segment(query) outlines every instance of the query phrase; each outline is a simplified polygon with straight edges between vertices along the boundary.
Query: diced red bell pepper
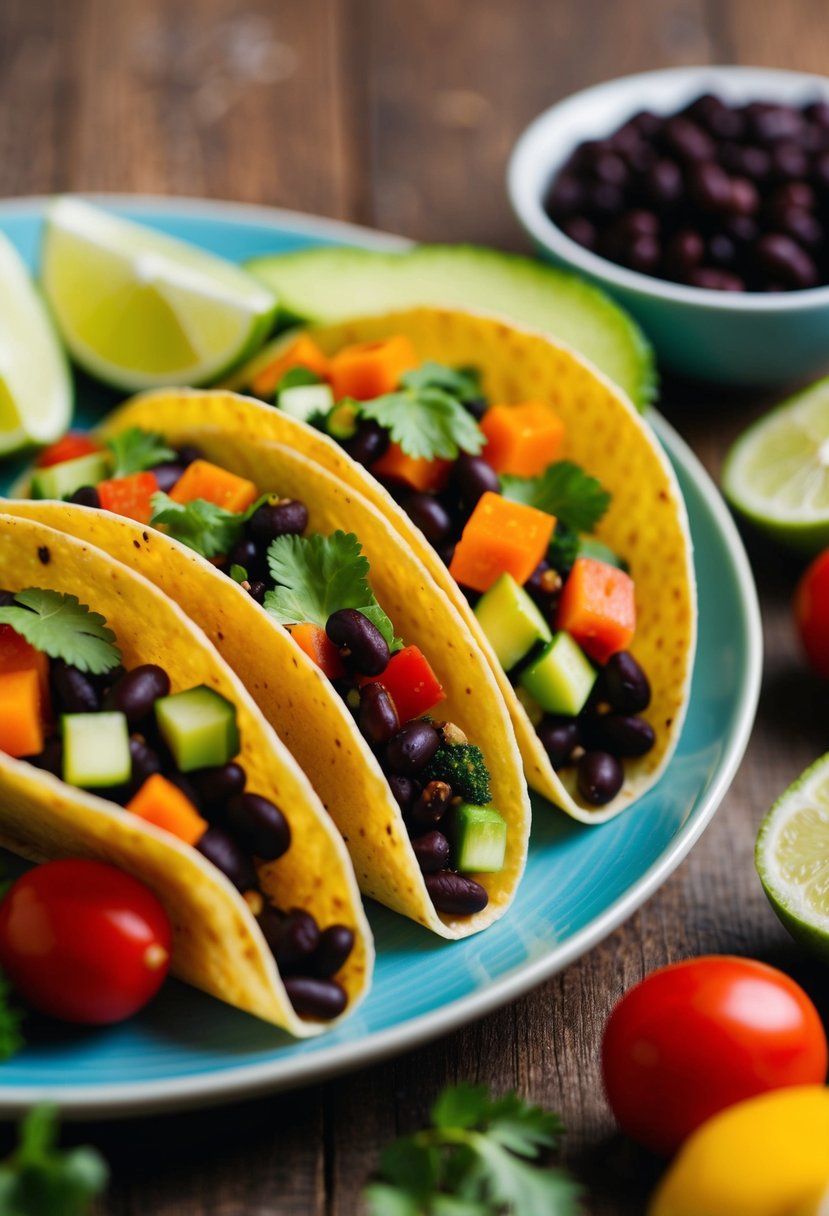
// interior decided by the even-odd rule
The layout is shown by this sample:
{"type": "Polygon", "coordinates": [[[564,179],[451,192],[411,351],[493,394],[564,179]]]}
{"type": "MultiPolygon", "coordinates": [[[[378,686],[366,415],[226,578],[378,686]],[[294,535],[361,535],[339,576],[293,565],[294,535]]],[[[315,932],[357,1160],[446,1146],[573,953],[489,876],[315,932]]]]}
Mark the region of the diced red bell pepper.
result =
{"type": "Polygon", "coordinates": [[[574,564],[562,591],[557,611],[556,628],[567,631],[589,656],[603,665],[614,653],[627,648],[635,633],[636,619],[634,582],[627,573],[607,563],[591,558],[578,558],[574,564]]]}
{"type": "Polygon", "coordinates": [[[88,434],[70,431],[60,439],[43,450],[39,455],[36,462],[37,467],[44,468],[59,464],[88,455],[101,450],[101,445],[88,434]]]}
{"type": "Polygon", "coordinates": [[[424,714],[446,698],[445,692],[426,658],[417,646],[411,645],[399,651],[392,656],[384,672],[377,676],[364,679],[360,683],[375,682],[381,683],[389,693],[395,705],[401,725],[424,714]]]}
{"type": "Polygon", "coordinates": [[[306,622],[290,627],[291,636],[299,646],[316,664],[331,681],[345,675],[343,661],[336,646],[328,637],[324,629],[314,623],[306,622]]]}
{"type": "Polygon", "coordinates": [[[39,755],[43,748],[44,742],[43,713],[38,673],[34,668],[25,670],[11,671],[0,674],[0,751],[17,758],[39,755]]]}
{"type": "Polygon", "coordinates": [[[101,508],[142,523],[148,523],[152,515],[151,497],[159,490],[158,481],[151,471],[131,473],[122,477],[102,481],[96,487],[101,508]]]}

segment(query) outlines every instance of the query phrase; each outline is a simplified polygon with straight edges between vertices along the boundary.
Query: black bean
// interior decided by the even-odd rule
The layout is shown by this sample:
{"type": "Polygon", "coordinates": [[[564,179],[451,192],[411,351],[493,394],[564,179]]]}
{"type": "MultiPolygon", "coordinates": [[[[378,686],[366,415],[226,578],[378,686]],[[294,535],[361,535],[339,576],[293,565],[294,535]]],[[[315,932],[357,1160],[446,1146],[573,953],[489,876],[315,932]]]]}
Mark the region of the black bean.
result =
{"type": "Polygon", "coordinates": [[[180,479],[184,471],[185,466],[181,463],[173,462],[165,462],[156,466],[151,470],[155,477],[158,484],[158,490],[168,494],[180,479]]]}
{"type": "Polygon", "coordinates": [[[805,114],[810,120],[828,130],[829,130],[829,101],[815,101],[805,107],[805,114]]]}
{"type": "Polygon", "coordinates": [[[265,554],[251,537],[241,537],[229,550],[223,566],[229,571],[232,565],[241,566],[247,574],[249,579],[257,579],[267,572],[267,564],[265,554]]]}
{"type": "Polygon", "coordinates": [[[411,843],[420,869],[425,874],[432,874],[445,869],[449,865],[451,851],[449,841],[443,833],[437,830],[433,830],[423,835],[412,839],[411,843]]]}
{"type": "Polygon", "coordinates": [[[550,615],[561,591],[563,582],[561,573],[553,568],[547,560],[543,558],[524,585],[525,590],[546,615],[550,615]]]}
{"type": "Polygon", "coordinates": [[[643,235],[635,238],[631,241],[622,259],[628,266],[639,273],[652,274],[656,269],[661,259],[662,252],[660,242],[654,236],[643,235]]]}
{"type": "Polygon", "coordinates": [[[287,994],[296,1013],[303,1017],[326,1021],[336,1018],[345,1010],[348,999],[345,990],[334,981],[304,976],[293,976],[285,979],[285,987],[287,994]]]}
{"type": "Polygon", "coordinates": [[[425,884],[429,895],[437,911],[450,915],[462,916],[477,913],[487,906],[488,895],[484,887],[468,877],[448,871],[424,875],[425,884]]]}
{"type": "Polygon", "coordinates": [[[87,674],[57,658],[50,664],[50,680],[53,694],[61,710],[66,713],[94,713],[101,709],[101,698],[93,680],[87,674]]]}
{"type": "Polygon", "coordinates": [[[800,135],[805,124],[805,120],[802,114],[792,107],[780,105],[751,113],[750,123],[754,136],[762,143],[771,143],[781,140],[794,140],[800,135]]]}
{"type": "Polygon", "coordinates": [[[574,749],[580,743],[579,727],[575,719],[571,718],[555,716],[545,716],[537,729],[538,736],[554,767],[558,767],[566,763],[574,749]]]}
{"type": "Polygon", "coordinates": [[[681,169],[674,161],[662,159],[656,162],[646,173],[645,184],[646,193],[652,202],[659,208],[673,203],[681,197],[685,189],[681,169]]]}
{"type": "Polygon", "coordinates": [[[622,239],[633,239],[640,236],[650,236],[654,237],[659,235],[661,226],[659,218],[654,211],[638,208],[624,213],[615,226],[616,231],[622,239]]]}
{"type": "Polygon", "coordinates": [[[671,239],[666,250],[666,263],[670,272],[676,277],[684,279],[694,269],[700,264],[704,253],[704,241],[702,236],[697,232],[691,229],[681,229],[671,239]]]}
{"type": "Polygon", "coordinates": [[[484,459],[461,452],[454,466],[453,477],[465,509],[471,511],[485,492],[500,493],[500,480],[497,473],[484,459]]]}
{"type": "Polygon", "coordinates": [[[259,918],[259,925],[274,956],[281,973],[286,975],[299,970],[305,971],[309,959],[319,947],[321,935],[314,917],[303,909],[295,908],[286,915],[282,915],[273,908],[265,907],[259,918]]]}
{"type": "Polygon", "coordinates": [[[200,798],[197,791],[187,775],[181,773],[176,769],[167,765],[162,762],[162,770],[167,780],[178,788],[191,803],[195,807],[201,812],[202,807],[200,798]]]}
{"type": "Polygon", "coordinates": [[[129,747],[131,758],[132,783],[138,789],[148,777],[162,771],[162,764],[158,753],[139,735],[131,735],[129,742],[129,747]]]}
{"type": "Polygon", "coordinates": [[[639,757],[645,755],[653,747],[655,740],[654,728],[640,716],[610,713],[596,717],[591,725],[591,746],[595,746],[598,750],[608,752],[617,757],[639,757]]]}
{"type": "Polygon", "coordinates": [[[229,829],[242,845],[257,857],[267,861],[277,860],[287,852],[291,843],[291,830],[285,815],[269,800],[255,793],[243,793],[235,796],[227,804],[226,821],[229,829]]]}
{"type": "Polygon", "coordinates": [[[404,502],[404,508],[410,518],[433,546],[437,547],[448,538],[452,530],[452,520],[450,514],[439,500],[433,495],[422,493],[415,493],[404,502]]]}
{"type": "Polygon", "coordinates": [[[628,169],[623,158],[611,150],[597,157],[592,167],[592,176],[598,181],[622,188],[627,184],[629,173],[628,169]]]}
{"type": "Polygon", "coordinates": [[[647,708],[651,699],[651,690],[647,676],[635,658],[628,651],[619,651],[610,658],[604,668],[601,679],[602,691],[613,708],[625,713],[639,713],[647,708]]]}
{"type": "Polygon", "coordinates": [[[196,445],[190,444],[185,444],[178,449],[177,456],[177,462],[185,466],[187,466],[197,460],[204,458],[204,454],[196,445]]]}
{"type": "Polygon", "coordinates": [[[768,233],[760,238],[755,247],[756,257],[770,275],[795,288],[803,289],[814,286],[818,280],[817,268],[807,253],[791,238],[781,233],[768,233]]]}
{"type": "Polygon", "coordinates": [[[73,504],[95,509],[100,508],[100,501],[98,493],[94,486],[82,486],[75,490],[69,498],[69,502],[73,504]]]}
{"type": "Polygon", "coordinates": [[[386,766],[393,773],[406,776],[414,776],[424,768],[434,756],[440,744],[440,736],[432,725],[422,720],[416,720],[408,723],[387,742],[385,753],[386,766]]]}
{"type": "Polygon", "coordinates": [[[717,212],[728,210],[730,205],[732,190],[731,180],[726,172],[714,161],[695,164],[689,173],[689,189],[692,200],[703,210],[717,212]]]}
{"type": "Polygon", "coordinates": [[[264,503],[259,506],[247,522],[246,529],[249,536],[260,545],[267,546],[275,538],[284,535],[301,535],[307,527],[309,517],[306,505],[298,500],[286,500],[273,503],[264,503]]]}
{"type": "Polygon", "coordinates": [[[267,584],[261,581],[255,580],[249,584],[248,594],[259,604],[263,604],[268,589],[267,584]]]}
{"type": "Polygon", "coordinates": [[[693,286],[708,290],[731,292],[742,292],[745,288],[745,283],[740,277],[728,271],[714,267],[707,267],[703,266],[692,270],[688,276],[688,282],[693,286]]]}
{"type": "Polygon", "coordinates": [[[396,708],[388,690],[380,683],[373,682],[364,685],[360,692],[360,699],[358,719],[359,728],[364,737],[373,745],[379,745],[385,743],[399,730],[400,724],[396,708]]]}
{"type": "Polygon", "coordinates": [[[586,194],[586,209],[589,213],[602,220],[618,215],[624,207],[624,195],[621,189],[608,183],[601,182],[589,188],[586,194]]]}
{"type": "Polygon", "coordinates": [[[802,247],[812,250],[822,245],[824,237],[824,231],[820,222],[809,210],[792,207],[780,214],[778,227],[783,233],[791,237],[802,247]]]}
{"type": "Polygon", "coordinates": [[[778,144],[773,149],[771,155],[771,171],[773,176],[783,179],[795,179],[804,177],[809,173],[810,159],[804,148],[794,144],[778,144]]]}
{"type": "Polygon", "coordinates": [[[450,785],[444,781],[434,780],[427,783],[419,795],[411,808],[409,819],[411,825],[410,830],[421,831],[429,830],[442,820],[448,809],[453,793],[450,785]]]}
{"type": "Polygon", "coordinates": [[[109,690],[104,699],[104,709],[123,713],[131,725],[136,725],[148,718],[152,711],[156,700],[169,694],[170,690],[169,676],[160,666],[152,664],[143,664],[125,673],[109,690]]]}
{"type": "Polygon", "coordinates": [[[209,826],[195,847],[214,865],[241,891],[246,891],[256,887],[256,874],[251,860],[233,838],[220,827],[209,826]]]}
{"type": "Polygon", "coordinates": [[[624,772],[621,762],[614,756],[602,751],[587,751],[578,762],[577,777],[578,789],[584,800],[594,805],[602,805],[612,800],[621,788],[624,778],[624,772]]]}
{"type": "Polygon", "coordinates": [[[408,777],[392,774],[387,776],[387,779],[392,795],[403,813],[407,812],[413,801],[416,793],[416,787],[408,777]]]}
{"type": "Polygon", "coordinates": [[[716,145],[711,136],[695,123],[682,117],[672,117],[666,123],[664,131],[665,139],[670,148],[683,160],[694,163],[713,160],[716,152],[716,145]]]}
{"type": "Polygon", "coordinates": [[[775,191],[768,204],[769,213],[774,217],[783,214],[792,208],[808,210],[813,210],[817,203],[815,192],[811,186],[805,181],[791,181],[782,185],[775,191]]]}
{"type": "Polygon", "coordinates": [[[60,778],[63,774],[63,746],[61,738],[56,736],[46,741],[43,749],[39,754],[27,758],[29,763],[60,778]]]}
{"type": "Polygon", "coordinates": [[[318,947],[303,969],[305,973],[320,979],[330,979],[340,970],[352,952],[355,942],[354,932],[343,924],[332,924],[321,933],[318,947]]]}
{"type": "Polygon", "coordinates": [[[480,421],[489,407],[487,399],[483,397],[475,397],[477,398],[464,399],[461,403],[466,410],[474,417],[476,421],[480,421]]]}
{"type": "Polygon", "coordinates": [[[759,208],[760,198],[756,187],[747,177],[732,177],[730,183],[730,196],[726,210],[733,215],[749,216],[755,214],[759,208]]]}
{"type": "Polygon", "coordinates": [[[332,613],[326,623],[326,635],[339,649],[347,671],[369,676],[380,675],[388,664],[390,656],[388,644],[376,626],[363,614],[355,609],[345,608],[332,613]]]}
{"type": "Polygon", "coordinates": [[[630,125],[634,126],[644,138],[651,139],[658,135],[662,130],[664,126],[665,120],[662,116],[648,110],[642,110],[633,115],[629,121],[630,125]]]}
{"type": "MultiPolygon", "coordinates": [[[[560,226],[564,232],[571,240],[588,249],[595,250],[597,243],[597,233],[595,225],[584,216],[574,216],[563,221],[560,226]]],[[[483,412],[478,417],[478,421],[483,416],[483,412]]]]}
{"type": "Polygon", "coordinates": [[[734,240],[724,233],[718,232],[712,235],[708,242],[707,249],[707,257],[721,268],[729,268],[735,264],[737,255],[736,246],[734,240]]]}
{"type": "Polygon", "coordinates": [[[547,198],[547,207],[553,216],[560,220],[576,214],[584,206],[584,188],[582,184],[575,176],[564,173],[558,176],[554,182],[547,198]]]}
{"type": "Polygon", "coordinates": [[[230,762],[223,765],[204,768],[190,773],[189,777],[203,805],[212,806],[229,801],[233,797],[243,792],[246,784],[246,774],[242,766],[234,762],[230,762]]]}
{"type": "Polygon", "coordinates": [[[343,443],[342,447],[353,460],[364,466],[368,466],[381,458],[389,447],[390,439],[386,430],[373,420],[363,420],[359,425],[355,436],[343,443]]]}

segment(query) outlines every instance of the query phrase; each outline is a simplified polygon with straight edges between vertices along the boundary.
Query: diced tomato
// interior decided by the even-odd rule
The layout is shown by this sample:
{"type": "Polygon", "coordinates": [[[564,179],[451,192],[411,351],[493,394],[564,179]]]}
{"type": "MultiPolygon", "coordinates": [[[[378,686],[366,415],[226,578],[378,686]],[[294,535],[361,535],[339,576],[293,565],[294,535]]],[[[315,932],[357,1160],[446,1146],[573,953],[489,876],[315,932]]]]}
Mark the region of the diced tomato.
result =
{"type": "Polygon", "coordinates": [[[369,400],[394,391],[399,386],[402,374],[418,365],[417,355],[409,338],[404,335],[396,335],[385,339],[371,341],[344,347],[331,359],[330,366],[331,383],[335,398],[350,397],[360,400],[369,400]]]}
{"type": "Polygon", "coordinates": [[[565,433],[564,424],[549,404],[541,401],[530,401],[511,406],[497,405],[487,410],[479,424],[488,441],[482,455],[497,473],[531,477],[540,474],[559,457],[565,433]]]}
{"type": "Polygon", "coordinates": [[[557,612],[556,627],[567,631],[589,656],[602,665],[614,654],[627,648],[635,633],[636,618],[634,582],[627,573],[607,563],[591,558],[577,558],[563,588],[557,612]]]}
{"type": "Polygon", "coordinates": [[[25,670],[11,671],[0,674],[0,751],[17,758],[37,755],[43,750],[44,740],[42,700],[38,673],[33,667],[25,670]]]}
{"type": "Polygon", "coordinates": [[[377,676],[364,679],[360,683],[379,682],[386,688],[394,702],[401,725],[422,715],[447,698],[445,692],[426,658],[417,646],[409,645],[392,656],[384,672],[377,676]]]}
{"type": "Polygon", "coordinates": [[[197,459],[188,466],[171,491],[170,496],[174,501],[183,504],[196,500],[204,500],[215,504],[231,512],[244,512],[259,496],[257,487],[254,483],[206,460],[197,459]]]}
{"type": "Polygon", "coordinates": [[[415,458],[408,456],[396,442],[392,442],[382,457],[373,463],[369,469],[374,476],[402,482],[420,492],[440,492],[446,485],[452,466],[452,461],[441,459],[415,458]]]}
{"type": "Polygon", "coordinates": [[[157,479],[151,471],[134,473],[100,482],[96,487],[101,508],[141,523],[148,523],[152,515],[151,497],[159,490],[157,479]]]}
{"type": "Polygon", "coordinates": [[[338,649],[328,637],[324,629],[314,623],[306,622],[289,627],[292,637],[297,644],[316,664],[330,680],[342,677],[345,670],[338,649]]]}
{"type": "Polygon", "coordinates": [[[101,450],[101,444],[96,441],[88,434],[70,431],[60,439],[43,450],[39,455],[36,462],[37,467],[44,468],[59,464],[94,453],[101,450]]]}
{"type": "Polygon", "coordinates": [[[546,553],[556,521],[554,517],[533,507],[506,499],[493,492],[486,492],[480,499],[465,527],[449,567],[449,572],[460,584],[480,592],[487,591],[502,574],[509,573],[521,586],[526,582],[546,553]]]}
{"type": "Polygon", "coordinates": [[[329,376],[329,363],[327,358],[307,335],[301,334],[281,348],[272,361],[260,370],[251,383],[251,389],[256,396],[266,399],[273,396],[278,385],[285,373],[294,368],[303,367],[316,374],[323,380],[327,380],[329,376]]]}
{"type": "Polygon", "coordinates": [[[176,836],[191,845],[195,845],[207,829],[209,825],[198,813],[195,807],[178,787],[158,773],[154,773],[146,779],[138,791],[126,805],[128,811],[176,836]]]}

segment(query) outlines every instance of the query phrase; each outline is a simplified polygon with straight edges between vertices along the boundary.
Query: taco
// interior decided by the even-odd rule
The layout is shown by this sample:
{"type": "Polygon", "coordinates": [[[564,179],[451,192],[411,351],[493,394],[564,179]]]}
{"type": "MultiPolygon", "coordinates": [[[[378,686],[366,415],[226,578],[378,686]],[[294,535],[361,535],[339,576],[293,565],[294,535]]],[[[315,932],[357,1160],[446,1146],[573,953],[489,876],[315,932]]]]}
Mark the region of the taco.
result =
{"type": "MultiPolygon", "coordinates": [[[[510,710],[529,785],[583,823],[601,823],[628,807],[659,779],[678,741],[689,695],[696,636],[696,599],[691,542],[685,506],[671,466],[649,427],[620,392],[582,358],[542,337],[488,316],[424,308],[290,334],[265,351],[233,382],[281,406],[249,408],[237,424],[258,438],[291,444],[377,504],[462,615],[470,634],[484,650],[510,710]]],[[[145,400],[144,416],[151,417],[153,401],[145,400]]]]}
{"type": "Polygon", "coordinates": [[[97,548],[29,518],[0,516],[0,844],[37,863],[67,856],[109,861],[146,883],[163,902],[173,926],[173,972],[212,995],[303,1038],[320,1032],[354,1009],[368,990],[373,962],[372,940],[346,851],[306,777],[263,718],[243,686],[188,617],[149,582],[97,548]]]}
{"type": "Polygon", "coordinates": [[[97,436],[63,440],[58,455],[81,442],[92,451],[42,467],[30,479],[34,493],[67,491],[79,462],[134,464],[142,452],[145,469],[83,485],[74,497],[91,505],[42,501],[8,504],[8,509],[81,537],[141,571],[195,619],[236,672],[309,777],[346,841],[362,891],[448,939],[485,929],[509,907],[525,864],[530,818],[528,794],[510,721],[491,672],[455,609],[439,594],[426,570],[377,508],[293,448],[247,439],[236,413],[250,407],[241,397],[171,394],[154,398],[151,420],[139,401],[112,416],[97,436]]]}

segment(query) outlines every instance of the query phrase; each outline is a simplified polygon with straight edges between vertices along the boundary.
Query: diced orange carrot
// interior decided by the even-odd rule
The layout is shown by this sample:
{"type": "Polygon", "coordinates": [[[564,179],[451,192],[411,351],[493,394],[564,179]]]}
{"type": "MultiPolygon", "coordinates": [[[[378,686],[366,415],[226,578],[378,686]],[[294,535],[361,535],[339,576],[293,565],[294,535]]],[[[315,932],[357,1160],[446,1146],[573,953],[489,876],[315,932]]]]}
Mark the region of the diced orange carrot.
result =
{"type": "Polygon", "coordinates": [[[197,459],[190,464],[170,492],[170,496],[174,501],[183,504],[199,499],[211,502],[231,512],[243,512],[260,496],[257,487],[253,482],[236,475],[204,459],[197,459]]]}
{"type": "Polygon", "coordinates": [[[334,680],[344,675],[344,666],[337,647],[328,637],[324,629],[314,623],[306,622],[289,627],[292,637],[301,649],[310,657],[329,679],[334,680]]]}
{"type": "Polygon", "coordinates": [[[446,485],[452,466],[452,461],[441,459],[414,458],[407,455],[396,442],[392,442],[383,456],[371,465],[370,471],[376,476],[402,482],[421,492],[439,492],[446,485]]]}
{"type": "Polygon", "coordinates": [[[43,721],[43,711],[39,675],[33,667],[26,670],[11,671],[0,674],[0,750],[14,757],[24,757],[38,755],[43,749],[44,742],[43,721]]]}
{"type": "Polygon", "coordinates": [[[577,558],[562,591],[557,613],[556,625],[558,629],[566,630],[590,657],[603,665],[616,652],[626,649],[635,634],[636,616],[634,590],[634,582],[627,573],[607,563],[591,558],[577,558]]]}
{"type": "Polygon", "coordinates": [[[521,586],[528,579],[546,553],[556,521],[554,517],[527,505],[509,500],[493,492],[486,492],[480,499],[468,522],[456,547],[448,571],[460,584],[483,593],[504,573],[509,573],[521,586]]]}
{"type": "Polygon", "coordinates": [[[70,431],[60,439],[43,450],[39,455],[36,462],[37,467],[44,468],[59,464],[91,454],[100,450],[102,446],[88,434],[70,431]]]}
{"type": "Polygon", "coordinates": [[[487,443],[482,455],[497,473],[531,477],[540,474],[559,457],[564,437],[564,423],[549,405],[541,401],[529,401],[516,405],[495,405],[487,410],[480,423],[481,429],[486,437],[487,443]]]}
{"type": "Polygon", "coordinates": [[[49,681],[49,659],[46,654],[36,649],[29,643],[8,624],[0,624],[0,673],[35,670],[38,675],[43,716],[47,721],[51,716],[49,681]]]}
{"type": "Polygon", "coordinates": [[[159,773],[155,773],[146,779],[138,791],[126,805],[126,809],[154,825],[167,831],[191,845],[195,845],[208,828],[208,823],[198,814],[197,810],[182,791],[159,773]]]}
{"type": "Polygon", "coordinates": [[[392,392],[398,388],[403,373],[417,366],[418,360],[410,339],[404,335],[398,335],[385,339],[361,343],[343,348],[330,361],[331,384],[335,398],[350,397],[360,400],[368,400],[392,392]]]}
{"type": "Polygon", "coordinates": [[[151,497],[159,490],[157,479],[152,472],[144,471],[102,481],[96,487],[101,508],[141,523],[148,523],[152,515],[151,497]]]}
{"type": "Polygon", "coordinates": [[[251,390],[256,396],[266,399],[272,397],[280,381],[287,371],[299,367],[305,368],[327,381],[330,373],[329,361],[312,340],[306,334],[300,334],[279,352],[255,377],[251,383],[251,390]]]}
{"type": "Polygon", "coordinates": [[[393,699],[401,725],[424,714],[446,698],[446,694],[429,663],[417,646],[411,645],[393,654],[383,673],[375,677],[367,677],[359,683],[381,682],[393,699]]]}

